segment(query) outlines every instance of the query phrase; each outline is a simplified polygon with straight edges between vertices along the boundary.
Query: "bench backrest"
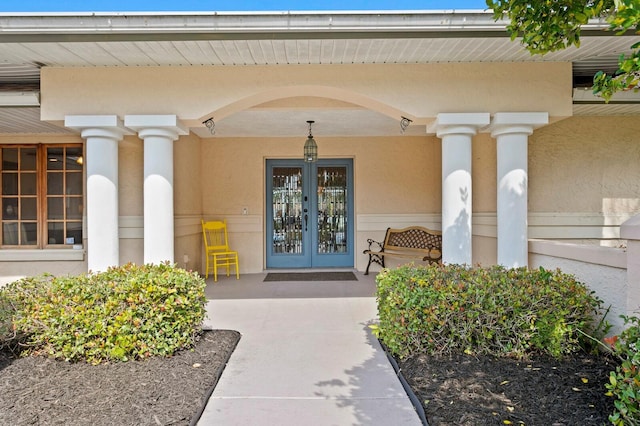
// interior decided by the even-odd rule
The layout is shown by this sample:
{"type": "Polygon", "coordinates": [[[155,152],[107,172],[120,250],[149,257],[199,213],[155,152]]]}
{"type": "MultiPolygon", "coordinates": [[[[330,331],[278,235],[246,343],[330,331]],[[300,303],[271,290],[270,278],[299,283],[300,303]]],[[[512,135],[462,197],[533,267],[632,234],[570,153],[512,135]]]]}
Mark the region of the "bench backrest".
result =
{"type": "Polygon", "coordinates": [[[386,234],[383,247],[385,251],[387,250],[402,249],[426,250],[435,249],[441,251],[442,243],[442,237],[441,232],[428,229],[423,227],[415,226],[401,229],[396,229],[388,228],[386,234]]]}

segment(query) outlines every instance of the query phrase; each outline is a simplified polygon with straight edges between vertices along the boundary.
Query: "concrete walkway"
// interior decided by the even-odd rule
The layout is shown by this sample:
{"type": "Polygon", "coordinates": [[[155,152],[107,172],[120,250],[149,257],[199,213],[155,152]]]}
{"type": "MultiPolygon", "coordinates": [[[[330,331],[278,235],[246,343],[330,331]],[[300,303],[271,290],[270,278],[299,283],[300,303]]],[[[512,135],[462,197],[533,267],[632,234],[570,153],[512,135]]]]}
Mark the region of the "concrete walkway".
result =
{"type": "Polygon", "coordinates": [[[373,277],[356,273],[359,281],[319,282],[262,282],[266,274],[243,275],[240,281],[222,276],[217,283],[208,280],[207,294],[209,299],[207,325],[217,329],[232,329],[240,332],[242,337],[210,399],[198,424],[202,426],[217,425],[253,425],[304,426],[323,425],[421,425],[420,420],[378,342],[367,327],[376,317],[375,282],[373,277]]]}

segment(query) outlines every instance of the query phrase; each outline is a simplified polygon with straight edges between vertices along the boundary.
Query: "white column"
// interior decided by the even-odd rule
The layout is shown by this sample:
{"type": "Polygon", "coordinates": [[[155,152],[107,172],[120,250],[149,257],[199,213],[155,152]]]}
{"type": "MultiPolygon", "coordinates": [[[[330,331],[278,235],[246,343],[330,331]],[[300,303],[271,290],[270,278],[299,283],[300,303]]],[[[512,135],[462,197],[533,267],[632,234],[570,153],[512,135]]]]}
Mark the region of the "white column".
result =
{"type": "Polygon", "coordinates": [[[435,133],[442,141],[442,227],[443,245],[442,259],[444,263],[472,265],[472,180],[471,176],[472,158],[472,138],[477,132],[477,128],[488,125],[490,117],[488,113],[441,113],[429,128],[427,133],[435,133]]]}
{"type": "Polygon", "coordinates": [[[528,234],[527,230],[528,200],[528,136],[533,133],[533,129],[548,123],[548,113],[537,112],[527,113],[519,113],[496,113],[492,120],[490,128],[492,137],[497,138],[497,245],[498,249],[497,260],[498,264],[511,268],[528,266],[528,234]]]}
{"type": "Polygon", "coordinates": [[[119,265],[119,237],[118,172],[118,143],[128,131],[122,126],[122,122],[114,115],[100,115],[96,116],[65,116],[65,126],[81,132],[81,136],[86,140],[86,156],[85,160],[87,181],[86,193],[87,219],[87,254],[88,270],[92,272],[104,271],[109,267],[119,265]]]}
{"type": "Polygon", "coordinates": [[[188,134],[188,130],[179,123],[175,115],[126,115],[125,120],[125,126],[137,131],[139,136],[144,142],[144,262],[157,264],[166,261],[174,263],[174,219],[173,186],[173,143],[180,135],[188,134]]]}

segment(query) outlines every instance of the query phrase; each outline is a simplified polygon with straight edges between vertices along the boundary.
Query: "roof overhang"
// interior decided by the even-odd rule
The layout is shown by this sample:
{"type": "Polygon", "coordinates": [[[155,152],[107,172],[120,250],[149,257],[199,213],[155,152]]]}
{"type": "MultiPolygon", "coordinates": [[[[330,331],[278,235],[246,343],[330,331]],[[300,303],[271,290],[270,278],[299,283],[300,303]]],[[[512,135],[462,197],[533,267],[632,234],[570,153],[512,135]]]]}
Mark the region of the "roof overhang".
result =
{"type": "MultiPolygon", "coordinates": [[[[37,108],[40,67],[163,66],[209,65],[214,66],[298,64],[496,62],[555,61],[573,63],[574,80],[580,79],[580,85],[588,85],[591,77],[597,70],[614,71],[617,67],[617,58],[640,38],[632,34],[619,37],[606,30],[609,26],[604,19],[593,20],[583,27],[581,49],[571,48],[541,56],[532,56],[516,41],[511,41],[504,21],[495,21],[490,10],[441,10],[437,11],[331,11],[231,12],[162,12],[33,13],[0,13],[0,82],[0,90],[15,92],[5,98],[3,111],[23,123],[35,113],[27,105],[37,108]]],[[[574,113],[603,114],[637,114],[637,99],[615,106],[594,101],[591,105],[575,97],[574,113]]],[[[262,118],[263,111],[251,111],[252,119],[262,118]]],[[[34,129],[44,130],[42,123],[34,129]]]]}

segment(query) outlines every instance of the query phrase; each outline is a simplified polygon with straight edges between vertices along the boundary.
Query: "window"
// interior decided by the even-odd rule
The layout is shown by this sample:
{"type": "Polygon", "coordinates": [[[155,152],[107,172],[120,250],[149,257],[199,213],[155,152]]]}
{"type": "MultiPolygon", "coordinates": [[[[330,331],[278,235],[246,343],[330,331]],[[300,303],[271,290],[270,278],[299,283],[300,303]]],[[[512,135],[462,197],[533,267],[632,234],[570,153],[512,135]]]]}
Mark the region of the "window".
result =
{"type": "Polygon", "coordinates": [[[83,164],[82,145],[41,145],[3,146],[0,150],[0,163],[1,211],[2,232],[0,236],[0,245],[4,248],[51,248],[82,243],[83,191],[83,164]]]}

